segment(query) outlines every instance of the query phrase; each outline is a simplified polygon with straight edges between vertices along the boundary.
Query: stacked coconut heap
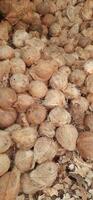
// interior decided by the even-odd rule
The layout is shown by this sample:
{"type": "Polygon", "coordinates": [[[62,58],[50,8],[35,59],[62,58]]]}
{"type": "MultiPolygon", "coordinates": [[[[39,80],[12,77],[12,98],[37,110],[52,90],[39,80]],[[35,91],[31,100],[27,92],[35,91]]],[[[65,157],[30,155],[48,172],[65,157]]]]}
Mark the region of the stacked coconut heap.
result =
{"type": "MultiPolygon", "coordinates": [[[[93,0],[82,0],[32,0],[34,1],[26,0],[15,1],[11,0],[0,0],[0,7],[1,18],[0,27],[0,200],[25,200],[26,198],[30,200],[41,191],[45,199],[49,196],[58,196],[60,189],[65,200],[64,193],[69,192],[68,199],[74,200],[82,198],[84,200],[92,197],[88,192],[88,186],[84,189],[79,188],[79,194],[69,194],[74,183],[74,188],[80,186],[79,180],[76,186],[72,179],[72,173],[68,172],[74,168],[73,175],[77,182],[77,177],[85,178],[90,170],[92,174],[93,148],[93,20],[93,0]],[[72,167],[67,171],[66,169],[70,163],[72,167]]],[[[93,186],[91,181],[89,188],[93,186]]]]}

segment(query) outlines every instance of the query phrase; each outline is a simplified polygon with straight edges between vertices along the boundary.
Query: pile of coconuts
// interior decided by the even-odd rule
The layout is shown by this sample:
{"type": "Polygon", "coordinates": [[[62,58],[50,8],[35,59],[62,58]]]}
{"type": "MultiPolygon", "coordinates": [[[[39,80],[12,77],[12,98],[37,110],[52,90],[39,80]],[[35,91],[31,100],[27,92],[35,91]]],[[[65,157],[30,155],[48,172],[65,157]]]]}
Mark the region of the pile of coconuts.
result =
{"type": "Polygon", "coordinates": [[[92,20],[93,12],[93,4],[92,0],[81,1],[79,0],[31,0],[19,0],[1,0],[0,3],[0,196],[1,200],[20,200],[24,200],[26,195],[34,195],[40,191],[44,191],[48,188],[52,188],[55,183],[58,183],[60,168],[60,164],[58,161],[59,151],[63,152],[61,156],[65,156],[68,152],[77,154],[86,162],[93,161],[93,24],[92,20]]]}

